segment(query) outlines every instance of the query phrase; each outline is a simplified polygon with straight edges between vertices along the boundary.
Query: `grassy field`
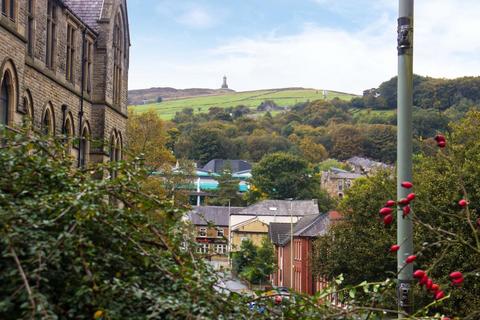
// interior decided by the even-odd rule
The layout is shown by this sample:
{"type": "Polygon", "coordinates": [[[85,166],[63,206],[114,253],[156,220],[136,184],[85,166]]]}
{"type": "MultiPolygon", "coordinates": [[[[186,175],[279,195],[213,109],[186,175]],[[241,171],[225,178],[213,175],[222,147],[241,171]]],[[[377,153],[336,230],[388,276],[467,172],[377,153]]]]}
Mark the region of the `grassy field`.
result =
{"type": "MultiPolygon", "coordinates": [[[[234,107],[240,105],[244,105],[252,109],[256,109],[264,100],[273,100],[278,106],[292,106],[299,102],[312,101],[323,98],[323,91],[312,89],[274,89],[272,90],[262,90],[256,91],[238,92],[221,95],[197,97],[164,101],[165,102],[143,105],[129,106],[136,112],[144,112],[152,109],[156,111],[162,119],[168,120],[173,118],[176,112],[188,107],[193,108],[195,112],[207,112],[210,107],[234,107]]],[[[328,91],[327,99],[332,99],[336,97],[347,100],[352,99],[354,95],[332,91],[328,91]]]]}

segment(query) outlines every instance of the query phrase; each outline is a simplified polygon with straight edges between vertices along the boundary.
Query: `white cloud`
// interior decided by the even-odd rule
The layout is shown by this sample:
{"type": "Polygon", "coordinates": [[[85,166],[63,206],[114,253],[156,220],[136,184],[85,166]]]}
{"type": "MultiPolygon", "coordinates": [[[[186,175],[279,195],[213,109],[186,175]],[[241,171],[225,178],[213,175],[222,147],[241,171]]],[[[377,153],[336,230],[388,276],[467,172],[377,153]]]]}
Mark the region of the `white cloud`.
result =
{"type": "Polygon", "coordinates": [[[201,29],[208,28],[215,26],[222,17],[222,13],[205,6],[202,6],[191,1],[186,1],[179,3],[175,0],[162,0],[156,5],[155,10],[163,19],[172,19],[178,23],[188,27],[201,29]]]}
{"type": "Polygon", "coordinates": [[[199,28],[208,28],[214,26],[216,21],[213,16],[210,12],[203,8],[195,7],[196,8],[191,8],[182,13],[176,20],[180,23],[186,25],[190,27],[199,28]]]}
{"type": "MultiPolygon", "coordinates": [[[[216,48],[206,51],[192,53],[192,59],[176,58],[160,61],[155,67],[149,66],[142,70],[136,70],[132,84],[135,88],[157,85],[168,85],[186,87],[220,87],[222,74],[229,76],[229,84],[233,89],[242,90],[277,87],[300,86],[361,93],[363,89],[374,87],[396,74],[397,66],[396,43],[396,10],[386,6],[369,25],[359,30],[349,31],[339,28],[327,28],[316,25],[305,25],[303,31],[295,35],[284,36],[273,33],[266,36],[233,39],[216,48]]],[[[424,0],[416,2],[414,73],[438,77],[454,77],[480,74],[480,20],[477,16],[480,11],[480,0],[424,0]]]]}

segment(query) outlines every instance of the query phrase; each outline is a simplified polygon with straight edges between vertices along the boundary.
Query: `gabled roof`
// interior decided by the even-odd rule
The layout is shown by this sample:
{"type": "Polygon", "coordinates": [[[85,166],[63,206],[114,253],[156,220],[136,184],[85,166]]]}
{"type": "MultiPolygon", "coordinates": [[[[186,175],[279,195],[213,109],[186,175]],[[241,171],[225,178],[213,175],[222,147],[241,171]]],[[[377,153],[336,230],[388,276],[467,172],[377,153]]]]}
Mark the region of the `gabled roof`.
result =
{"type": "Polygon", "coordinates": [[[265,200],[248,207],[235,214],[238,215],[269,216],[303,216],[315,214],[319,214],[319,211],[317,203],[315,200],[299,200],[295,201],[279,200],[265,200]]]}
{"type": "Polygon", "coordinates": [[[252,169],[252,165],[246,161],[244,160],[232,160],[214,159],[207,163],[203,168],[203,170],[204,170],[217,173],[221,173],[224,169],[226,167],[229,165],[231,169],[232,173],[242,172],[243,171],[250,170],[252,169]]]}
{"type": "Polygon", "coordinates": [[[80,17],[85,24],[93,29],[93,30],[98,31],[98,21],[101,17],[104,3],[104,0],[63,0],[67,7],[71,9],[74,13],[80,17]]]}
{"type": "Polygon", "coordinates": [[[188,214],[188,218],[194,225],[201,226],[205,226],[210,223],[216,226],[229,226],[229,217],[230,213],[239,212],[244,207],[235,207],[211,206],[200,206],[198,207],[194,207],[188,214]]]}
{"type": "MultiPolygon", "coordinates": [[[[294,225],[293,230],[293,237],[307,237],[312,238],[317,237],[325,233],[330,223],[329,214],[317,214],[315,215],[309,215],[302,218],[294,225]]],[[[273,243],[278,246],[284,246],[290,242],[290,224],[286,223],[274,223],[273,229],[269,230],[269,236],[273,243]]]]}

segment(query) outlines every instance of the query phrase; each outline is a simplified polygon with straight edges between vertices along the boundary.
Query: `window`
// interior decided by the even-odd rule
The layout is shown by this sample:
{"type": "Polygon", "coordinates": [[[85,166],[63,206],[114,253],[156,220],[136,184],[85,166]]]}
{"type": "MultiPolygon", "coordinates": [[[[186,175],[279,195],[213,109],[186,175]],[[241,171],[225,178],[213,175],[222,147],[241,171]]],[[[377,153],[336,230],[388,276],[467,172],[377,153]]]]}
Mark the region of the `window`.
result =
{"type": "Polygon", "coordinates": [[[13,21],[15,21],[15,1],[13,0],[2,0],[2,15],[3,15],[9,18],[13,21]]]}
{"type": "Polygon", "coordinates": [[[85,168],[87,164],[89,159],[90,147],[90,131],[88,125],[85,125],[81,135],[79,149],[79,165],[81,168],[85,168]]]}
{"type": "Polygon", "coordinates": [[[302,249],[302,245],[301,240],[295,240],[294,243],[294,254],[295,260],[301,260],[302,255],[301,251],[302,249]]]}
{"type": "Polygon", "coordinates": [[[74,76],[75,56],[75,45],[76,29],[73,25],[69,24],[67,24],[67,42],[66,65],[66,80],[72,83],[74,82],[74,76]]]}
{"type": "Polygon", "coordinates": [[[338,186],[338,190],[341,191],[343,190],[343,182],[342,180],[338,180],[337,184],[338,186]]]}
{"type": "Polygon", "coordinates": [[[207,228],[202,227],[198,229],[198,236],[201,237],[207,237],[207,228]]]}
{"type": "Polygon", "coordinates": [[[198,244],[197,251],[197,253],[201,253],[204,254],[208,253],[208,244],[204,243],[200,244],[198,244]]]}
{"type": "Polygon", "coordinates": [[[52,106],[50,104],[46,106],[42,120],[42,130],[43,134],[48,135],[53,135],[55,131],[54,130],[54,118],[52,106]]]}
{"type": "Polygon", "coordinates": [[[33,57],[34,53],[34,0],[28,0],[27,7],[27,31],[26,29],[27,37],[27,54],[32,57],[33,57]]]}
{"type": "Polygon", "coordinates": [[[71,113],[69,113],[65,121],[64,127],[65,145],[67,152],[67,153],[71,153],[72,147],[72,140],[74,133],[73,122],[73,118],[71,113]]]}
{"type": "Polygon", "coordinates": [[[46,65],[48,69],[53,69],[54,63],[54,59],[56,40],[56,36],[57,14],[57,7],[54,0],[48,0],[47,9],[47,28],[46,51],[46,65]]]}
{"type": "Polygon", "coordinates": [[[224,236],[224,229],[222,228],[218,228],[216,229],[217,231],[217,237],[219,238],[223,238],[224,236]]]}
{"type": "Polygon", "coordinates": [[[113,105],[119,106],[121,102],[122,84],[122,73],[123,49],[123,23],[120,11],[115,18],[113,38],[113,51],[114,57],[113,80],[113,105]]]}
{"type": "Polygon", "coordinates": [[[216,244],[214,245],[215,251],[216,253],[221,254],[226,254],[228,251],[227,245],[225,244],[216,244]]]}
{"type": "Polygon", "coordinates": [[[85,44],[85,51],[84,72],[84,88],[88,94],[90,94],[92,90],[93,58],[93,42],[92,40],[87,38],[85,44]]]}
{"type": "Polygon", "coordinates": [[[4,125],[8,124],[8,117],[10,102],[10,96],[9,81],[9,77],[8,73],[5,73],[5,75],[1,84],[0,97],[0,124],[4,125]]]}
{"type": "Polygon", "coordinates": [[[122,142],[121,135],[115,130],[114,130],[111,135],[110,144],[110,154],[109,154],[111,162],[121,161],[122,155],[122,142]]]}

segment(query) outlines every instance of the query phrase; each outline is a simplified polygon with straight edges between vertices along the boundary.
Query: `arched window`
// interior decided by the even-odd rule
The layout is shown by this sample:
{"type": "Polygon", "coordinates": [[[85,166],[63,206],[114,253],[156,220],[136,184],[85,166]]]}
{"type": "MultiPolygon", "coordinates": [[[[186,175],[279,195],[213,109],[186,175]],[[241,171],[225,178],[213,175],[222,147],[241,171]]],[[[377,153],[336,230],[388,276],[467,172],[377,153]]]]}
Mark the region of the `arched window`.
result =
{"type": "Polygon", "coordinates": [[[111,135],[110,142],[110,159],[112,162],[121,161],[122,159],[122,141],[121,134],[115,130],[114,130],[111,135]]]}
{"type": "Polygon", "coordinates": [[[4,75],[1,85],[0,92],[0,124],[5,125],[9,124],[8,123],[8,116],[11,103],[11,96],[9,84],[9,78],[10,80],[8,73],[5,73],[5,77],[4,75]]]}
{"type": "Polygon", "coordinates": [[[80,140],[79,157],[79,165],[81,168],[85,168],[89,160],[90,148],[90,131],[88,123],[86,123],[82,131],[80,140]]]}
{"type": "Polygon", "coordinates": [[[120,11],[116,16],[114,24],[113,37],[113,51],[114,57],[113,80],[113,104],[118,107],[121,103],[122,83],[123,67],[124,45],[123,20],[120,11]]]}
{"type": "Polygon", "coordinates": [[[120,132],[118,132],[117,136],[116,153],[116,161],[121,161],[123,156],[122,154],[123,146],[122,137],[120,132]]]}
{"type": "Polygon", "coordinates": [[[63,131],[65,142],[65,146],[68,153],[71,153],[72,147],[72,142],[74,134],[73,117],[71,113],[69,112],[65,120],[64,129],[64,133],[63,131]]]}
{"type": "Polygon", "coordinates": [[[29,124],[30,127],[33,127],[34,116],[33,101],[29,90],[27,88],[25,95],[24,95],[22,104],[21,108],[21,112],[25,114],[24,118],[24,122],[29,124]]]}
{"type": "Polygon", "coordinates": [[[43,134],[48,135],[53,135],[55,132],[55,125],[53,109],[52,105],[50,103],[46,106],[42,119],[42,130],[43,134]]]}

